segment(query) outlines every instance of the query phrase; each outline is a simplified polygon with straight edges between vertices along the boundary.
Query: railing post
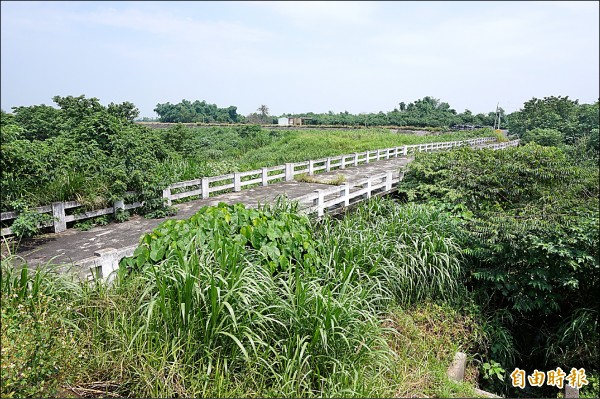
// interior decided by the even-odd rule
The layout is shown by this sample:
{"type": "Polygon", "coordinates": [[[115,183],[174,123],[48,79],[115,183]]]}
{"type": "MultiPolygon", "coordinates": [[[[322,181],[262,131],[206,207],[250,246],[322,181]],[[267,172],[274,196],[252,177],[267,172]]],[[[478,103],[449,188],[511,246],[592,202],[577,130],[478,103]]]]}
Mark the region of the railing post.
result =
{"type": "Polygon", "coordinates": [[[55,234],[67,230],[66,223],[65,217],[66,219],[65,211],[64,202],[52,202],[52,212],[54,219],[53,225],[55,234]]]}
{"type": "Polygon", "coordinates": [[[207,177],[203,177],[201,181],[201,188],[202,198],[205,199],[209,198],[209,182],[207,177]]]}
{"type": "Polygon", "coordinates": [[[286,163],[285,166],[285,181],[289,181],[293,180],[293,163],[286,163]]]}
{"type": "MultiPolygon", "coordinates": [[[[122,198],[121,200],[117,200],[113,202],[113,216],[117,217],[115,216],[118,214],[118,210],[120,209],[124,210],[124,201],[122,198]]],[[[167,205],[171,207],[171,202],[170,197],[166,197],[167,199],[167,205]]],[[[163,202],[165,198],[164,191],[166,190],[163,190],[163,202]]],[[[169,193],[170,195],[170,191],[169,189],[169,193]]]]}
{"type": "Polygon", "coordinates": [[[240,173],[238,172],[234,172],[234,192],[237,192],[241,191],[241,180],[240,173]]]}
{"type": "Polygon", "coordinates": [[[113,272],[118,269],[118,264],[120,260],[117,257],[117,253],[116,249],[112,248],[103,248],[105,249],[100,249],[94,252],[95,256],[99,257],[98,261],[102,277],[105,281],[110,282],[115,278],[113,272]]]}
{"type": "Polygon", "coordinates": [[[359,155],[358,153],[354,153],[354,159],[353,164],[354,166],[358,166],[358,161],[359,155]]]}
{"type": "Polygon", "coordinates": [[[385,158],[386,160],[390,158],[390,150],[388,147],[385,151],[385,158]]]}
{"type": "Polygon", "coordinates": [[[390,171],[389,170],[386,174],[386,191],[390,191],[392,188],[392,172],[390,171]]]}
{"type": "Polygon", "coordinates": [[[314,174],[314,160],[309,160],[308,169],[308,175],[311,176],[314,174]]]}
{"type": "Polygon", "coordinates": [[[407,156],[407,152],[408,148],[406,144],[403,148],[403,156],[405,157],[407,156]]]}
{"type": "Polygon", "coordinates": [[[369,164],[370,158],[370,152],[368,149],[365,153],[365,163],[368,164],[369,164]]]}
{"type": "Polygon", "coordinates": [[[266,167],[263,167],[262,170],[262,186],[267,186],[268,184],[268,171],[266,167]]]}
{"type": "Polygon", "coordinates": [[[319,190],[314,190],[318,193],[317,202],[317,213],[318,217],[319,217],[323,216],[324,212],[324,195],[323,190],[319,190]]]}
{"type": "Polygon", "coordinates": [[[331,168],[331,159],[329,156],[326,160],[326,172],[329,172],[331,168]]]}
{"type": "Polygon", "coordinates": [[[348,182],[346,182],[343,184],[344,190],[344,206],[347,207],[349,206],[350,196],[350,186],[348,182]]]}
{"type": "Polygon", "coordinates": [[[448,377],[453,380],[459,382],[464,380],[465,365],[467,357],[465,353],[461,352],[457,352],[454,357],[452,364],[448,367],[447,373],[448,377]]]}
{"type": "Polygon", "coordinates": [[[579,398],[579,389],[576,387],[572,387],[568,384],[565,384],[564,387],[564,397],[567,398],[579,398]]]}
{"type": "Polygon", "coordinates": [[[362,188],[364,189],[365,187],[367,190],[367,191],[363,196],[364,199],[369,199],[371,196],[371,180],[370,178],[363,184],[362,188]]]}
{"type": "Polygon", "coordinates": [[[340,169],[345,169],[345,157],[347,156],[343,155],[342,154],[340,161],[340,169]]]}
{"type": "Polygon", "coordinates": [[[377,149],[376,152],[376,161],[379,161],[380,159],[380,149],[377,149]]]}
{"type": "MultiPolygon", "coordinates": [[[[171,206],[172,205],[171,196],[171,191],[170,187],[166,187],[168,188],[163,189],[163,195],[162,193],[163,202],[166,203],[167,206],[171,206]]],[[[115,206],[115,215],[116,213],[116,204],[115,206]]]]}

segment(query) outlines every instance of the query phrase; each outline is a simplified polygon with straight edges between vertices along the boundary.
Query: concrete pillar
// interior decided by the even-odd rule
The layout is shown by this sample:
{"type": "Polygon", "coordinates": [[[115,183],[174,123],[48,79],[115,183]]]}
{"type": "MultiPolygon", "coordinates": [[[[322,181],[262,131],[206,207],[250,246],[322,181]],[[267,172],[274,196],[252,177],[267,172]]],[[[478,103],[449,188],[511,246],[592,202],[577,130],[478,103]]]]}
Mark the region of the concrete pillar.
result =
{"type": "Polygon", "coordinates": [[[314,160],[309,160],[308,169],[308,175],[312,176],[314,173],[314,160]]]}
{"type": "Polygon", "coordinates": [[[318,217],[319,217],[323,216],[324,212],[324,195],[323,190],[316,190],[316,191],[318,194],[317,209],[317,213],[318,217]]]}
{"type": "Polygon", "coordinates": [[[386,174],[386,191],[390,191],[392,188],[392,172],[390,171],[389,170],[386,174]]]}
{"type": "MultiPolygon", "coordinates": [[[[122,200],[118,200],[114,201],[113,206],[113,216],[116,216],[118,212],[119,209],[125,210],[124,205],[124,200],[120,199],[122,200]]],[[[167,198],[167,205],[170,206],[171,206],[170,193],[167,198]]],[[[163,199],[165,198],[164,191],[163,189],[163,199]]],[[[170,192],[170,190],[169,189],[169,194],[170,192]]]]}
{"type": "Polygon", "coordinates": [[[114,275],[112,277],[111,275],[114,271],[118,269],[118,264],[121,259],[117,259],[116,253],[116,249],[112,248],[104,248],[94,252],[94,255],[100,257],[99,261],[101,274],[100,278],[106,279],[107,282],[109,282],[113,279],[114,275]]]}
{"type": "Polygon", "coordinates": [[[263,167],[262,170],[262,186],[267,186],[268,184],[268,171],[266,167],[263,167]]]}
{"type": "MultiPolygon", "coordinates": [[[[167,188],[163,189],[163,192],[162,197],[164,201],[162,202],[166,203],[167,206],[171,206],[172,205],[171,198],[171,190],[168,186],[167,188]]],[[[115,208],[115,212],[116,214],[116,210],[115,208]]]]}
{"type": "Polygon", "coordinates": [[[407,151],[408,147],[405,145],[403,148],[403,156],[407,157],[405,156],[407,156],[407,151]]]}
{"type": "Polygon", "coordinates": [[[328,157],[326,160],[326,172],[329,172],[331,168],[331,158],[328,157]]]}
{"type": "Polygon", "coordinates": [[[285,166],[285,181],[289,181],[293,180],[293,170],[294,164],[292,163],[286,163],[285,166]]]}
{"type": "Polygon", "coordinates": [[[209,182],[207,177],[203,177],[201,181],[201,188],[202,198],[205,199],[209,198],[209,182]]]}
{"type": "Polygon", "coordinates": [[[350,186],[347,182],[343,184],[344,190],[344,198],[345,198],[344,202],[344,206],[347,207],[349,206],[350,194],[350,186]]]}
{"type": "Polygon", "coordinates": [[[341,156],[340,165],[340,169],[345,169],[346,164],[345,161],[345,155],[343,155],[341,156]]]}
{"type": "Polygon", "coordinates": [[[238,192],[241,191],[241,177],[239,172],[234,172],[234,192],[238,192]]]}
{"type": "Polygon", "coordinates": [[[459,382],[464,380],[464,374],[466,361],[467,357],[465,353],[457,352],[452,363],[448,369],[447,372],[448,377],[454,380],[459,382]]]}
{"type": "Polygon", "coordinates": [[[354,153],[354,160],[353,164],[354,166],[358,166],[358,161],[359,155],[358,153],[354,153]]]}
{"type": "Polygon", "coordinates": [[[564,385],[564,392],[565,390],[564,397],[567,398],[579,398],[579,389],[576,387],[571,387],[568,383],[564,385]]]}
{"type": "Polygon", "coordinates": [[[67,230],[66,222],[65,217],[66,219],[64,203],[62,202],[53,202],[52,205],[52,213],[54,218],[53,228],[54,226],[54,232],[57,233],[67,230]]]}
{"type": "Polygon", "coordinates": [[[376,161],[379,161],[380,159],[380,149],[377,149],[376,154],[376,161]]]}

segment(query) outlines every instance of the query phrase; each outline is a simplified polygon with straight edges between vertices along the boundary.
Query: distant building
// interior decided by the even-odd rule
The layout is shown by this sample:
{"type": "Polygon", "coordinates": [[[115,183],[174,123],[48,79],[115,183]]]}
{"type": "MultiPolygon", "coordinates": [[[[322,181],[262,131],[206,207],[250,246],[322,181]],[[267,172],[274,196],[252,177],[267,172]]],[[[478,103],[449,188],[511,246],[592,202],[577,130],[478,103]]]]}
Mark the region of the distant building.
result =
{"type": "Polygon", "coordinates": [[[283,118],[278,118],[278,125],[281,126],[302,126],[304,121],[310,120],[312,118],[304,117],[292,117],[286,118],[288,117],[281,117],[283,118]]]}
{"type": "Polygon", "coordinates": [[[452,130],[470,130],[481,129],[485,126],[475,125],[470,125],[466,124],[464,125],[460,124],[458,125],[454,125],[449,128],[452,130]]]}
{"type": "Polygon", "coordinates": [[[289,118],[289,124],[295,126],[301,126],[302,124],[302,120],[306,118],[296,117],[291,117],[293,118],[289,118]]]}

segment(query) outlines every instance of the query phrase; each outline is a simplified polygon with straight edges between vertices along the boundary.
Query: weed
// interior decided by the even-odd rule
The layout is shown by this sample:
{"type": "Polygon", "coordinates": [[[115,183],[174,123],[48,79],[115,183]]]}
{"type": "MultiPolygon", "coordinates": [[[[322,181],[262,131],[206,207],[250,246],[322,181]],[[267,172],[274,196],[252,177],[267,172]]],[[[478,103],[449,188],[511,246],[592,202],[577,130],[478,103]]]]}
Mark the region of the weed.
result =
{"type": "Polygon", "coordinates": [[[74,227],[82,231],[87,231],[97,226],[103,226],[107,225],[110,221],[109,215],[101,215],[101,216],[79,221],[75,223],[74,227]]]}
{"type": "Polygon", "coordinates": [[[47,224],[55,220],[55,218],[49,214],[45,213],[41,213],[31,209],[27,203],[21,200],[12,201],[12,206],[15,211],[20,213],[13,223],[11,227],[13,233],[18,237],[22,237],[24,238],[31,237],[39,233],[41,228],[47,224]]]}
{"type": "Polygon", "coordinates": [[[31,271],[25,267],[18,271],[10,266],[15,259],[10,258],[2,260],[2,273],[0,281],[2,295],[1,299],[2,377],[0,387],[1,397],[43,397],[56,396],[60,387],[60,382],[69,380],[79,367],[80,358],[83,342],[73,321],[75,317],[71,300],[77,288],[70,283],[49,271],[31,271]]]}
{"type": "Polygon", "coordinates": [[[346,181],[346,177],[343,175],[337,175],[333,178],[328,180],[321,177],[317,177],[311,176],[305,174],[301,174],[297,176],[294,179],[300,182],[313,183],[325,184],[330,185],[340,185],[346,181]]]}
{"type": "Polygon", "coordinates": [[[129,211],[119,208],[116,213],[115,216],[115,221],[118,223],[122,223],[127,221],[130,219],[130,215],[129,211]]]}

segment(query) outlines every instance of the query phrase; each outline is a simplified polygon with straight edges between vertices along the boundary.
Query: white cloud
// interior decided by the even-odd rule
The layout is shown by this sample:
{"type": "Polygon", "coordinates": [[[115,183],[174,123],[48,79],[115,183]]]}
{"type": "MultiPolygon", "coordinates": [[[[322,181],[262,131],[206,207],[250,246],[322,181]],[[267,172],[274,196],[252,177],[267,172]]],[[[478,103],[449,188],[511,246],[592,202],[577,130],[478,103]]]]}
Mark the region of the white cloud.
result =
{"type": "Polygon", "coordinates": [[[346,27],[351,26],[366,26],[371,24],[377,7],[376,2],[336,1],[269,1],[265,2],[257,1],[239,3],[249,6],[258,7],[272,12],[286,19],[296,26],[304,28],[312,28],[317,27],[334,29],[342,26],[346,27]]]}
{"type": "Polygon", "coordinates": [[[71,19],[103,25],[141,31],[157,35],[163,35],[175,40],[184,41],[211,40],[218,40],[240,42],[254,42],[266,40],[272,35],[267,31],[224,20],[215,22],[195,20],[189,17],[174,16],[164,12],[143,11],[138,9],[120,10],[111,9],[98,12],[85,14],[72,14],[71,19]]]}

